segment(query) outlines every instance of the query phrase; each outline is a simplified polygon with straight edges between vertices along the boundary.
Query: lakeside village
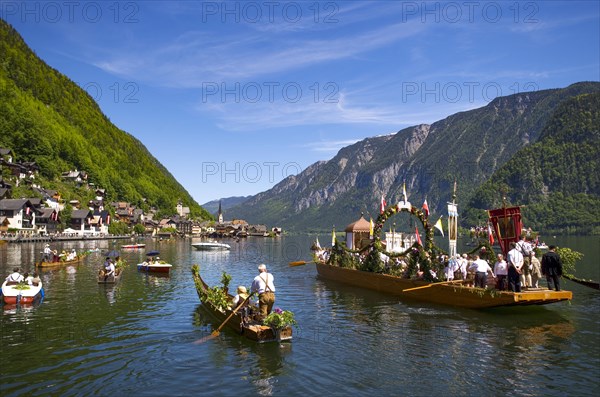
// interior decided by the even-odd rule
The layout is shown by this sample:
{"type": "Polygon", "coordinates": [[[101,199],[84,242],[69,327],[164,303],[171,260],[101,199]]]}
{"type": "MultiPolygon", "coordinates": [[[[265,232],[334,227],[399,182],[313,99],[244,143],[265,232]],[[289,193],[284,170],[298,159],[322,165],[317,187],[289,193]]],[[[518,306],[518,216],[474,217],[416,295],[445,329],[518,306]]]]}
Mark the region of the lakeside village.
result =
{"type": "Polygon", "coordinates": [[[81,203],[77,200],[65,200],[59,191],[47,189],[35,183],[39,168],[35,162],[15,162],[12,149],[0,148],[0,208],[0,241],[19,242],[61,240],[131,238],[132,234],[117,236],[109,232],[110,223],[121,222],[134,234],[162,239],[189,237],[203,237],[218,238],[222,237],[241,238],[251,236],[276,237],[282,234],[282,228],[274,227],[269,230],[266,225],[251,225],[244,220],[224,221],[222,208],[220,204],[216,221],[197,221],[189,218],[190,209],[179,202],[175,208],[176,215],[156,219],[157,209],[153,207],[147,212],[127,202],[114,202],[106,203],[106,191],[89,182],[87,172],[75,170],[62,172],[62,179],[83,188],[94,191],[95,197],[87,203],[81,203]],[[26,184],[41,197],[21,198],[12,198],[12,186],[19,186],[26,184]],[[61,217],[68,205],[72,210],[64,223],[61,217]]]}

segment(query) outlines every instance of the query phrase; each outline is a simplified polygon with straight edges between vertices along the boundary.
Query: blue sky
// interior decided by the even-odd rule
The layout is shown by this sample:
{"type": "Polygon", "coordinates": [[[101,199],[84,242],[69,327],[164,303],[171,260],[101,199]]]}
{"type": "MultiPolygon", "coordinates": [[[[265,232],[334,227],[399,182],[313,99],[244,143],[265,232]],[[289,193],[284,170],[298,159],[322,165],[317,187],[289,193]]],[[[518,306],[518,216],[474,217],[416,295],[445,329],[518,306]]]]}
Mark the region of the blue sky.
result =
{"type": "Polygon", "coordinates": [[[567,86],[578,81],[600,81],[600,1],[455,2],[367,1],[286,2],[280,1],[234,2],[164,1],[49,2],[0,0],[0,17],[11,23],[40,57],[88,91],[115,125],[139,139],[200,204],[221,197],[255,194],[268,189],[288,175],[295,174],[317,161],[331,159],[340,148],[370,136],[389,134],[411,125],[434,122],[457,112],[483,106],[499,95],[567,86]]]}

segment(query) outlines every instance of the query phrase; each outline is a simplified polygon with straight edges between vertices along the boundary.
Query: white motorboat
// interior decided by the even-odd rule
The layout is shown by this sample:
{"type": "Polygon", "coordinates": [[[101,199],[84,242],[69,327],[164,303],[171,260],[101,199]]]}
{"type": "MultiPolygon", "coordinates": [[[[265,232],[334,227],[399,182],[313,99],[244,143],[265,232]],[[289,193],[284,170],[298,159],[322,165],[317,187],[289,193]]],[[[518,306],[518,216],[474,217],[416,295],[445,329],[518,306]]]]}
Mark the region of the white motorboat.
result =
{"type": "Polygon", "coordinates": [[[1,290],[3,297],[4,303],[9,304],[30,304],[44,296],[43,286],[41,281],[35,285],[28,285],[24,283],[20,283],[5,281],[2,285],[1,290]]]}
{"type": "Polygon", "coordinates": [[[198,250],[229,250],[232,248],[228,244],[211,241],[212,242],[204,242],[192,243],[191,245],[198,250]]]}

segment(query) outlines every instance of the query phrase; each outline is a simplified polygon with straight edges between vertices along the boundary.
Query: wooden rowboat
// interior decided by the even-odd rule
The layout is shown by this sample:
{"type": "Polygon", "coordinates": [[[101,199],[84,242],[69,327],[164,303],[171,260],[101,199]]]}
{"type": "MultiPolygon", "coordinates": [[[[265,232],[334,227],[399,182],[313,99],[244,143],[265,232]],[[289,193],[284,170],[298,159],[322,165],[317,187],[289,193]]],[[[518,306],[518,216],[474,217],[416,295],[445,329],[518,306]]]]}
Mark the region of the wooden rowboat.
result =
{"type": "Polygon", "coordinates": [[[44,294],[43,289],[43,285],[41,281],[36,285],[27,285],[22,283],[10,282],[5,280],[1,288],[2,295],[4,303],[10,305],[16,305],[31,304],[42,298],[44,294]]]}
{"type": "Polygon", "coordinates": [[[596,282],[592,280],[586,280],[578,278],[569,274],[563,274],[563,277],[580,284],[594,289],[600,290],[600,283],[596,282]]]}
{"type": "MultiPolygon", "coordinates": [[[[247,317],[245,319],[240,310],[239,312],[233,315],[226,324],[229,328],[241,334],[247,338],[261,343],[275,341],[288,341],[292,339],[292,328],[289,326],[278,330],[255,321],[247,317]]],[[[195,265],[192,269],[192,273],[199,298],[202,303],[201,307],[215,319],[221,325],[232,313],[231,309],[222,311],[206,300],[206,291],[210,288],[201,278],[199,272],[199,267],[195,265]]],[[[231,301],[234,296],[228,295],[231,301]]],[[[252,308],[257,312],[257,307],[252,308]]]]}
{"type": "Polygon", "coordinates": [[[403,278],[391,275],[368,272],[320,263],[316,263],[316,269],[320,277],[339,282],[395,295],[411,299],[452,306],[476,309],[510,306],[543,305],[572,299],[572,291],[556,291],[545,289],[539,289],[525,290],[521,292],[503,291],[471,287],[461,285],[459,281],[452,283],[431,283],[426,281],[403,278]]]}
{"type": "Polygon", "coordinates": [[[62,261],[44,262],[46,261],[37,262],[35,266],[45,268],[63,266],[77,264],[81,262],[84,259],[85,255],[82,255],[73,260],[67,261],[62,261]]]}

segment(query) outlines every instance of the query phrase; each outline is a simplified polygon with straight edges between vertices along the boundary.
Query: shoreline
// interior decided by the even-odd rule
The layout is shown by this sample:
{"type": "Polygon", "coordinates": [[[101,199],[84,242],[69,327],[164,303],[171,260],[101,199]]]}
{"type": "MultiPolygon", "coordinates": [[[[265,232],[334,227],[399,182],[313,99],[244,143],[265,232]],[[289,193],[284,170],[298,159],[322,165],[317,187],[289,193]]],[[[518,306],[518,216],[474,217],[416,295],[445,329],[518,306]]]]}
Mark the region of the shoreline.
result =
{"type": "Polygon", "coordinates": [[[65,241],[90,240],[103,240],[124,239],[128,239],[133,236],[127,235],[116,235],[94,236],[66,235],[66,236],[61,235],[59,236],[35,236],[31,237],[27,236],[1,237],[0,242],[13,243],[24,243],[47,242],[65,241]]]}

